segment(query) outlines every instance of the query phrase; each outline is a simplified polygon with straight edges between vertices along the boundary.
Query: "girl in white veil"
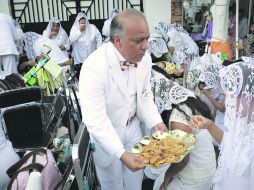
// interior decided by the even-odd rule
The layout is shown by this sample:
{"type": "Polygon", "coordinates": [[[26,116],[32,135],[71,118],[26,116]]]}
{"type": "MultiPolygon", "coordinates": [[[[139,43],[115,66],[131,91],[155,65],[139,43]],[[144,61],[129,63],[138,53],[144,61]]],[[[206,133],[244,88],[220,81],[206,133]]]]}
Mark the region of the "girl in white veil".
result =
{"type": "Polygon", "coordinates": [[[223,133],[213,122],[201,116],[194,116],[190,122],[190,126],[193,128],[199,127],[208,129],[208,130],[220,144],[221,148],[221,153],[217,170],[214,180],[214,190],[223,190],[227,189],[234,190],[252,190],[254,187],[254,113],[254,66],[251,62],[242,62],[240,63],[236,63],[224,68],[220,72],[220,83],[223,90],[226,95],[225,104],[226,108],[224,124],[229,129],[223,133]]]}

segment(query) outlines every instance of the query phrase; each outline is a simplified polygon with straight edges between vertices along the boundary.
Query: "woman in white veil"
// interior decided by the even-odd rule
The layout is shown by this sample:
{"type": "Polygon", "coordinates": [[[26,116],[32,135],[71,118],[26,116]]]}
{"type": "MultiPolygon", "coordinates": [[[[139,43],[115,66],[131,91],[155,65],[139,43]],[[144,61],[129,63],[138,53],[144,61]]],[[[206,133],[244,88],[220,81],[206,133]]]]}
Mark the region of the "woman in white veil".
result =
{"type": "Polygon", "coordinates": [[[47,26],[46,30],[43,31],[43,37],[49,38],[50,39],[54,41],[63,52],[68,56],[68,52],[67,52],[70,48],[70,46],[68,36],[65,30],[62,28],[61,23],[59,19],[55,17],[53,17],[49,22],[47,26]]]}
{"type": "Polygon", "coordinates": [[[74,68],[77,72],[77,78],[79,75],[79,73],[81,66],[87,57],[94,51],[102,44],[102,38],[101,34],[95,25],[89,23],[89,21],[87,17],[84,12],[79,12],[71,29],[69,39],[73,49],[72,54],[73,59],[74,57],[74,68]]]}
{"type": "Polygon", "coordinates": [[[114,17],[118,14],[119,10],[115,8],[111,11],[110,17],[106,20],[105,20],[102,30],[102,34],[105,38],[104,43],[108,42],[109,41],[110,33],[111,22],[114,17]]]}

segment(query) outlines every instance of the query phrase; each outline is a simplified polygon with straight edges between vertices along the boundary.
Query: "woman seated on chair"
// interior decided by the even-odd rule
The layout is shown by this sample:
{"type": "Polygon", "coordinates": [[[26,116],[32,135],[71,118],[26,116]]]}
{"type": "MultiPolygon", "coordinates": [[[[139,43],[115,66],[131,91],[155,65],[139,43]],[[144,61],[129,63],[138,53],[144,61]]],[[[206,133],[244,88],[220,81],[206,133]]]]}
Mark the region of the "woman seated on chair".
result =
{"type": "Polygon", "coordinates": [[[37,64],[36,60],[37,61],[38,61],[43,58],[43,55],[47,55],[52,62],[57,64],[60,66],[65,66],[64,69],[66,72],[69,68],[68,64],[70,66],[71,62],[66,54],[51,40],[42,36],[41,35],[34,32],[26,32],[24,41],[25,43],[25,49],[27,57],[29,61],[26,61],[20,64],[21,69],[27,66],[33,66],[37,64]]]}
{"type": "Polygon", "coordinates": [[[65,30],[62,28],[60,20],[55,17],[53,17],[49,22],[47,27],[46,30],[43,31],[43,35],[41,36],[51,39],[65,54],[65,55],[69,57],[68,52],[66,52],[70,49],[70,45],[68,36],[65,30]]]}
{"type": "MultiPolygon", "coordinates": [[[[26,32],[25,35],[25,48],[27,59],[23,57],[20,61],[25,60],[19,64],[18,68],[21,73],[24,73],[24,70],[29,70],[29,66],[30,67],[36,66],[39,61],[43,61],[43,59],[48,59],[51,61],[47,63],[49,64],[49,63],[53,63],[53,65],[50,66],[54,66],[54,64],[54,63],[59,65],[60,66],[64,66],[64,70],[68,73],[66,70],[69,68],[70,61],[68,58],[53,41],[38,34],[33,32],[26,32]]],[[[47,70],[47,74],[45,74],[44,70],[40,69],[36,73],[38,81],[38,85],[43,89],[47,89],[46,92],[47,95],[53,94],[60,86],[62,82],[62,78],[55,77],[54,72],[57,71],[53,69],[51,70],[47,70]]],[[[59,68],[56,69],[59,70],[59,68]]]]}

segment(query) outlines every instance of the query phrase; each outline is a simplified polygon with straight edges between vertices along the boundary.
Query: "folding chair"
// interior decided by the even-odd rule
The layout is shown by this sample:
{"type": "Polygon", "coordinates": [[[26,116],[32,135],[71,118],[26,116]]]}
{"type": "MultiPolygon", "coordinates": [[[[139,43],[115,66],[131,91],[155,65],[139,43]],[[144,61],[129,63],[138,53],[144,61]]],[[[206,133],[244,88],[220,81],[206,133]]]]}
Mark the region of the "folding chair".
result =
{"type": "Polygon", "coordinates": [[[74,140],[74,142],[72,150],[72,157],[75,176],[76,180],[77,180],[78,188],[80,190],[89,189],[93,190],[100,189],[100,187],[96,172],[92,154],[92,148],[91,146],[89,134],[84,124],[82,123],[79,128],[78,132],[74,140]]]}
{"type": "Polygon", "coordinates": [[[32,102],[37,102],[41,101],[42,97],[42,93],[40,88],[33,86],[35,87],[30,87],[17,89],[5,91],[0,93],[0,108],[4,108],[16,105],[21,104],[32,102]]]}
{"type": "Polygon", "coordinates": [[[45,120],[43,115],[42,110],[43,105],[41,100],[42,98],[42,93],[39,87],[30,87],[28,88],[23,88],[12,90],[7,91],[0,93],[0,102],[1,114],[0,121],[2,125],[7,138],[12,142],[14,149],[18,152],[22,152],[27,150],[36,148],[41,147],[47,147],[50,141],[51,135],[45,131],[45,120]]]}
{"type": "Polygon", "coordinates": [[[36,103],[31,103],[33,104],[29,104],[13,106],[4,110],[2,113],[3,127],[8,139],[12,142],[13,148],[18,152],[24,152],[27,150],[35,149],[41,147],[48,147],[51,138],[51,134],[44,129],[42,113],[41,112],[41,108],[40,104],[36,103]]]}
{"type": "Polygon", "coordinates": [[[72,188],[77,184],[74,184],[75,177],[74,174],[73,167],[73,163],[71,162],[67,167],[65,173],[63,175],[63,184],[61,189],[63,190],[67,190],[76,189],[78,188],[72,188]]]}
{"type": "Polygon", "coordinates": [[[46,118],[47,118],[46,129],[48,131],[54,135],[59,127],[60,127],[63,117],[66,111],[66,108],[64,96],[60,93],[62,93],[62,88],[58,90],[57,94],[49,98],[50,101],[46,104],[49,104],[49,109],[48,107],[46,118]]]}
{"type": "Polygon", "coordinates": [[[79,105],[79,101],[77,97],[77,95],[75,91],[72,87],[70,87],[66,89],[67,105],[67,109],[69,113],[70,123],[72,131],[73,130],[72,134],[75,136],[82,121],[81,114],[81,110],[79,105]]]}
{"type": "Polygon", "coordinates": [[[64,91],[66,99],[67,117],[67,121],[66,125],[68,126],[69,134],[72,144],[75,137],[82,120],[81,115],[81,109],[79,104],[78,91],[78,82],[75,77],[71,75],[68,79],[67,84],[64,91]]]}

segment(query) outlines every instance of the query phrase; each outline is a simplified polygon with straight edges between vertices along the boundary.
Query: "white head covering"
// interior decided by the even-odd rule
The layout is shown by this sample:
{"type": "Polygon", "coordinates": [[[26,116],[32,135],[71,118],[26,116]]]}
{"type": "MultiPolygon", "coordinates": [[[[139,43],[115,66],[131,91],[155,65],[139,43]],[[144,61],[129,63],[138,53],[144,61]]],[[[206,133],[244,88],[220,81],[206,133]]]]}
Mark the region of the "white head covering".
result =
{"type": "Polygon", "coordinates": [[[25,41],[25,46],[24,48],[26,52],[28,59],[32,61],[35,61],[36,57],[35,53],[33,48],[35,41],[41,37],[41,35],[34,32],[26,32],[25,34],[24,43],[25,41]]]}
{"type": "Polygon", "coordinates": [[[166,42],[167,43],[170,39],[168,35],[167,34],[168,30],[169,32],[169,24],[164,22],[160,22],[156,24],[155,29],[157,33],[161,36],[163,37],[166,42]]]}
{"type": "Polygon", "coordinates": [[[158,22],[156,26],[155,27],[156,31],[159,33],[167,33],[171,30],[175,30],[179,32],[183,32],[188,34],[188,33],[182,26],[182,25],[174,23],[175,24],[171,24],[163,22],[158,22]]]}
{"type": "Polygon", "coordinates": [[[119,10],[115,8],[113,8],[112,12],[111,10],[110,18],[113,19],[119,12],[119,10]]]}
{"type": "Polygon", "coordinates": [[[194,97],[195,99],[195,96],[193,92],[187,89],[168,79],[163,75],[160,73],[153,71],[151,81],[152,91],[154,95],[154,99],[155,103],[157,106],[160,113],[161,113],[165,110],[171,110],[172,108],[172,104],[177,104],[181,103],[185,101],[190,97],[194,97]]]}
{"type": "Polygon", "coordinates": [[[229,130],[224,133],[222,144],[222,152],[219,162],[218,169],[215,180],[219,177],[222,171],[228,171],[240,177],[254,159],[254,65],[250,63],[244,62],[240,63],[236,63],[221,69],[220,74],[220,83],[222,88],[226,95],[225,104],[226,108],[224,120],[225,124],[229,130]]]}
{"type": "Polygon", "coordinates": [[[15,41],[15,43],[17,47],[17,49],[20,54],[23,53],[23,49],[24,43],[23,45],[24,38],[24,34],[22,29],[18,21],[14,20],[13,19],[14,25],[16,30],[17,38],[15,41]]]}
{"type": "Polygon", "coordinates": [[[153,52],[153,54],[155,57],[159,58],[164,54],[168,52],[167,44],[166,43],[162,37],[161,35],[157,34],[151,34],[151,35],[148,41],[149,45],[149,49],[152,54],[153,52]]]}
{"type": "Polygon", "coordinates": [[[199,81],[205,82],[207,86],[207,88],[213,88],[215,85],[214,81],[218,86],[218,77],[219,71],[223,66],[221,60],[218,60],[216,55],[210,54],[204,54],[204,55],[200,57],[196,57],[191,61],[189,69],[189,72],[186,80],[188,87],[193,88],[199,83],[199,81]]]}
{"type": "Polygon", "coordinates": [[[61,23],[59,19],[55,17],[54,17],[50,19],[48,24],[46,30],[44,30],[43,34],[46,38],[47,37],[50,35],[52,29],[52,25],[55,23],[59,24],[60,26],[59,31],[55,38],[57,38],[57,37],[65,34],[66,33],[64,29],[62,28],[61,23]]]}
{"type": "Polygon", "coordinates": [[[199,81],[204,82],[206,84],[206,88],[208,89],[217,88],[219,87],[219,82],[218,80],[219,72],[222,67],[222,66],[223,65],[219,64],[213,63],[215,64],[207,65],[207,66],[204,70],[200,75],[199,77],[199,81]]]}
{"type": "Polygon", "coordinates": [[[80,22],[79,24],[80,19],[84,18],[86,21],[86,25],[89,25],[89,21],[88,18],[85,13],[81,12],[79,12],[76,18],[71,30],[75,29],[76,30],[80,30],[80,22]]]}

